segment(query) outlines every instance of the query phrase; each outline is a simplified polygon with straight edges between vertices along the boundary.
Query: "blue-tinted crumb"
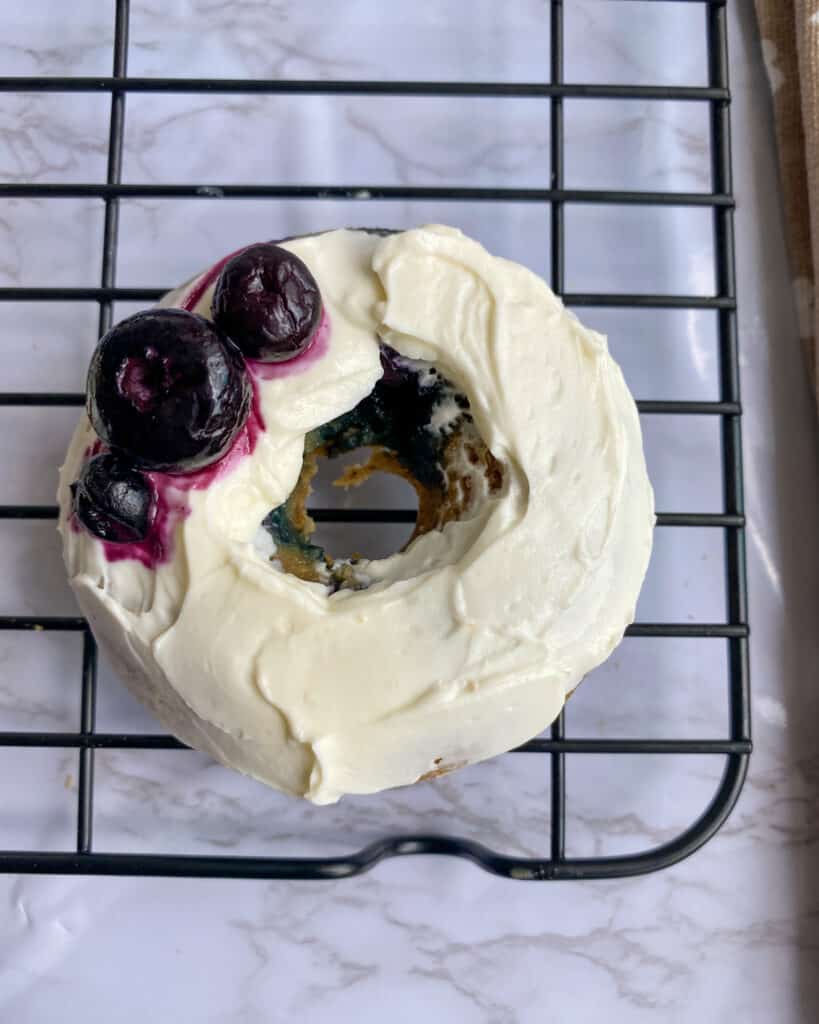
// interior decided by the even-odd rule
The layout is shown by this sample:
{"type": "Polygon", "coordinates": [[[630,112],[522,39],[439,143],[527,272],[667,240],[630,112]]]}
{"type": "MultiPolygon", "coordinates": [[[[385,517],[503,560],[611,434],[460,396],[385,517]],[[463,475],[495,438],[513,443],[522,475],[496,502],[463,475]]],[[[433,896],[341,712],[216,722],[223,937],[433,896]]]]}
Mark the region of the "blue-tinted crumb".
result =
{"type": "MultiPolygon", "coordinates": [[[[471,421],[468,399],[436,369],[427,363],[408,359],[382,343],[381,358],[383,374],[371,392],[354,409],[311,431],[305,439],[305,457],[315,452],[333,458],[360,448],[383,448],[392,453],[399,465],[427,491],[444,495],[446,484],[443,466],[445,446],[461,420],[471,421]],[[444,403],[451,404],[460,412],[439,429],[432,429],[434,413],[444,403]]],[[[305,563],[328,565],[333,588],[350,585],[350,560],[334,563],[321,546],[313,544],[304,528],[313,525],[287,502],[268,514],[262,525],[272,538],[280,555],[305,563]],[[304,526],[300,529],[294,522],[294,516],[304,526]]]]}

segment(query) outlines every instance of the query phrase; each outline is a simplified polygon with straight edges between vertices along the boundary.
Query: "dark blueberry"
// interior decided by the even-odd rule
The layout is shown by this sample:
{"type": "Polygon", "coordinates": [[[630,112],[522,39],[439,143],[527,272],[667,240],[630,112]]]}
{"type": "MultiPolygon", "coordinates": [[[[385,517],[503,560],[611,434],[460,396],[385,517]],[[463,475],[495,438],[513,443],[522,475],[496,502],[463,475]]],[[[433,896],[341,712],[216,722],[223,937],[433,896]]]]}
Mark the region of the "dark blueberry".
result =
{"type": "Polygon", "coordinates": [[[218,328],[200,316],[179,309],[156,309],[135,314],[118,324],[101,339],[92,358],[87,381],[87,408],[97,435],[112,448],[126,453],[140,467],[175,473],[197,470],[220,459],[230,448],[246,420],[251,402],[251,386],[245,363],[239,350],[218,328]]]}
{"type": "Polygon", "coordinates": [[[260,243],[251,246],[232,258],[222,270],[215,287],[212,308],[214,322],[234,341],[248,358],[268,362],[278,362],[291,359],[305,351],[312,341],[321,318],[322,304],[318,286],[308,267],[294,254],[271,243],[260,243]]]}
{"type": "Polygon", "coordinates": [[[143,540],[148,534],[155,512],[154,492],[148,479],[123,458],[112,453],[105,453],[96,456],[85,464],[78,480],[72,487],[74,510],[78,519],[89,532],[105,540],[120,543],[131,543],[143,540]]]}

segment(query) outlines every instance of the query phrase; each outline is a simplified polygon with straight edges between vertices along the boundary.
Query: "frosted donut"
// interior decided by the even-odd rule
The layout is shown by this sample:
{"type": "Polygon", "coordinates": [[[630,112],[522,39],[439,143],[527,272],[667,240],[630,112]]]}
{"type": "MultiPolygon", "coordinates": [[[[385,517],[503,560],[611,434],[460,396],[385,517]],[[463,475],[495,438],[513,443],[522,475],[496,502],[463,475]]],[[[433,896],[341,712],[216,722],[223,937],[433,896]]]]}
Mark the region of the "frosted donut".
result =
{"type": "MultiPolygon", "coordinates": [[[[59,525],[70,583],[101,647],[127,686],[180,740],[271,786],[318,803],[407,784],[506,752],[549,726],[581,678],[608,656],[632,620],[651,551],[654,511],[635,405],[602,336],[582,326],[535,273],[491,254],[455,229],[435,225],[388,235],[344,229],[277,243],[305,263],[319,287],[322,313],[306,349],[285,362],[248,364],[252,387],[245,421],[216,461],[188,473],[147,472],[152,502],[150,533],[137,543],[97,536],[77,520],[77,482],[104,445],[86,414],[78,424],[59,477],[59,525]],[[337,559],[313,543],[305,504],[316,460],[366,445],[376,452],[370,464],[347,472],[351,485],[376,469],[402,474],[419,493],[419,520],[409,545],[385,560],[337,559]]],[[[210,320],[221,263],[163,298],[160,307],[187,309],[210,320]]]]}

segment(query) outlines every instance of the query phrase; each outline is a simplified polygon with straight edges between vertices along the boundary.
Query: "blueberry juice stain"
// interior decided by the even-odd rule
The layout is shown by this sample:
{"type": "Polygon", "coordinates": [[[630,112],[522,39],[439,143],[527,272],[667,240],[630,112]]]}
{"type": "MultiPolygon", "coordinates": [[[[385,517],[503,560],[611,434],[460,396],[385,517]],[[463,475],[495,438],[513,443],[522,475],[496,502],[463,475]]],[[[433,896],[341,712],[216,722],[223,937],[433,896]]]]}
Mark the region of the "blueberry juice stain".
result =
{"type": "MultiPolygon", "coordinates": [[[[147,536],[142,540],[119,542],[99,538],[108,561],[115,562],[132,559],[152,570],[172,559],[174,538],[177,526],[190,515],[189,492],[206,490],[217,480],[229,474],[239,461],[252,454],[264,427],[258,402],[257,387],[253,380],[253,399],[247,420],[228,453],[217,462],[199,470],[181,474],[173,474],[156,471],[143,471],[152,488],[154,496],[154,516],[147,536]]],[[[76,529],[82,528],[74,514],[71,525],[76,529]]]]}

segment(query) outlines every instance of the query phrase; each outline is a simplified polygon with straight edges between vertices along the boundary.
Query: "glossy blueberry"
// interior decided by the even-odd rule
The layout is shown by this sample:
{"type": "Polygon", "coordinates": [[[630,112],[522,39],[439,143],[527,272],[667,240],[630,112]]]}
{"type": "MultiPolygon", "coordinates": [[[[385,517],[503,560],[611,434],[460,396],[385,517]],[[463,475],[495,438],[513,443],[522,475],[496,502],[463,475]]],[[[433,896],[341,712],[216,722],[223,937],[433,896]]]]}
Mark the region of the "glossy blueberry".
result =
{"type": "Polygon", "coordinates": [[[271,243],[260,243],[251,246],[235,256],[224,266],[215,287],[212,308],[214,322],[234,341],[248,358],[268,362],[281,362],[298,356],[310,346],[320,321],[322,308],[321,297],[316,281],[303,261],[289,251],[271,243]]]}
{"type": "Polygon", "coordinates": [[[87,410],[98,436],[113,449],[127,454],[137,466],[176,474],[199,469],[220,459],[230,448],[246,420],[251,402],[251,386],[245,363],[239,350],[218,328],[200,316],[179,309],[156,309],[135,314],[114,327],[101,339],[92,358],[87,381],[87,410]]]}
{"type": "Polygon", "coordinates": [[[148,479],[125,459],[112,453],[105,453],[96,456],[85,464],[78,480],[72,487],[75,514],[84,527],[98,538],[118,543],[131,543],[144,540],[148,533],[155,514],[155,499],[153,489],[148,479]]]}

